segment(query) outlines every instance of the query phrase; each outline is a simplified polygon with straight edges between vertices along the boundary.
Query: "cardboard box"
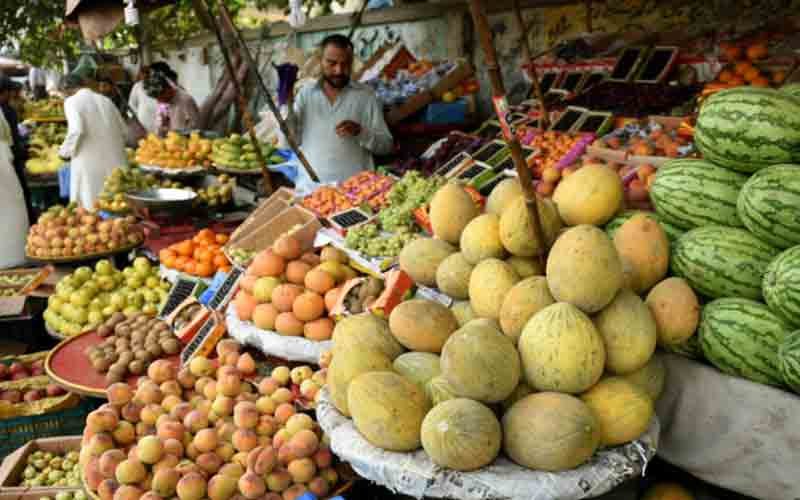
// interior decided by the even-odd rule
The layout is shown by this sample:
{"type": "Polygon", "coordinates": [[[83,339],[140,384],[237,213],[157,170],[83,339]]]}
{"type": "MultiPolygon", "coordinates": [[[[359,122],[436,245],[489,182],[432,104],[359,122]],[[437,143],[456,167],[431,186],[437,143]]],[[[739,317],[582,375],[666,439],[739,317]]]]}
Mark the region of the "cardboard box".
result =
{"type": "Polygon", "coordinates": [[[293,229],[292,236],[299,241],[304,252],[312,249],[317,231],[323,227],[313,212],[299,206],[293,206],[285,209],[266,223],[242,236],[238,241],[225,245],[228,251],[238,248],[259,251],[269,248],[282,235],[293,229]],[[296,226],[300,227],[294,230],[296,226]]]}
{"type": "Polygon", "coordinates": [[[294,195],[293,191],[286,188],[279,188],[256,208],[231,235],[229,242],[230,244],[243,236],[249,231],[258,227],[272,218],[291,205],[294,195]]]}
{"type": "Polygon", "coordinates": [[[24,471],[27,465],[27,457],[36,451],[52,452],[60,455],[70,451],[80,451],[82,436],[65,436],[33,440],[6,457],[0,466],[0,494],[35,494],[37,498],[44,496],[53,496],[60,491],[74,491],[83,490],[82,486],[35,487],[26,487],[18,486],[22,481],[24,471]]]}

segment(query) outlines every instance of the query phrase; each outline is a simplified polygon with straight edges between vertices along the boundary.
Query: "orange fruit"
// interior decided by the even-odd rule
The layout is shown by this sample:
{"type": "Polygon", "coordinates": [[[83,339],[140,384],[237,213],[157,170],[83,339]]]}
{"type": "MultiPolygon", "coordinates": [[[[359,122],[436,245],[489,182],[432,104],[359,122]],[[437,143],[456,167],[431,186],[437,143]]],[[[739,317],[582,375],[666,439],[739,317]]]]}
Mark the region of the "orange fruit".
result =
{"type": "Polygon", "coordinates": [[[764,43],[756,43],[748,47],[746,51],[747,58],[751,60],[757,60],[762,59],[767,57],[768,53],[768,46],[764,43]]]}
{"type": "Polygon", "coordinates": [[[191,256],[194,250],[194,246],[191,240],[186,240],[178,244],[177,249],[177,253],[182,256],[187,257],[191,256]]]}
{"type": "Polygon", "coordinates": [[[213,263],[216,267],[221,268],[229,265],[229,262],[227,258],[223,255],[216,255],[213,260],[213,263]]]}
{"type": "Polygon", "coordinates": [[[773,83],[780,85],[781,84],[785,81],[786,77],[786,72],[782,70],[777,70],[779,71],[775,71],[772,75],[772,79],[773,83]]]}
{"type": "Polygon", "coordinates": [[[746,61],[744,62],[739,62],[735,64],[734,68],[734,72],[738,75],[744,75],[753,67],[751,63],[746,61]]]}
{"type": "Polygon", "coordinates": [[[735,61],[740,59],[742,55],[742,51],[740,47],[734,46],[729,44],[721,45],[722,53],[727,60],[731,61],[735,61]]]}
{"type": "Polygon", "coordinates": [[[215,239],[217,244],[222,245],[223,245],[227,242],[229,238],[227,234],[217,234],[215,239]]]}
{"type": "Polygon", "coordinates": [[[198,262],[195,268],[195,272],[198,276],[205,277],[211,277],[214,273],[214,269],[211,263],[205,262],[198,262]]]}
{"type": "Polygon", "coordinates": [[[180,256],[175,259],[173,268],[180,271],[184,270],[185,266],[188,261],[188,258],[184,256],[180,256]]]}
{"type": "Polygon", "coordinates": [[[746,81],[751,82],[760,77],[761,77],[760,71],[756,68],[752,67],[746,71],[743,76],[746,81]]]}
{"type": "Polygon", "coordinates": [[[185,272],[189,274],[195,275],[196,274],[197,264],[194,260],[188,260],[185,264],[183,270],[185,272]]]}
{"type": "Polygon", "coordinates": [[[729,69],[725,69],[720,72],[718,76],[718,80],[723,83],[727,83],[734,77],[734,73],[730,70],[729,69]]]}

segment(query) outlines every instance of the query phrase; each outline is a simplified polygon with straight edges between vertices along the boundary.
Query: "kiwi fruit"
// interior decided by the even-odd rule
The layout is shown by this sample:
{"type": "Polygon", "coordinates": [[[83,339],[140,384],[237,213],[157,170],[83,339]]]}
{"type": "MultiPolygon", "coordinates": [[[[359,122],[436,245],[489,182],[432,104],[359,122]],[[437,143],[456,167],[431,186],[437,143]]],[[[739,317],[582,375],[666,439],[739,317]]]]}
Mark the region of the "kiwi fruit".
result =
{"type": "Polygon", "coordinates": [[[102,324],[104,325],[99,326],[97,330],[97,332],[99,336],[104,338],[109,336],[112,332],[112,328],[106,324],[102,324]]]}
{"type": "Polygon", "coordinates": [[[114,372],[112,371],[108,371],[110,372],[106,373],[105,380],[108,386],[115,383],[120,382],[123,380],[123,373],[114,372]]]}
{"type": "Polygon", "coordinates": [[[127,367],[131,374],[136,375],[141,375],[145,370],[145,363],[140,360],[134,360],[129,363],[127,367]]]}

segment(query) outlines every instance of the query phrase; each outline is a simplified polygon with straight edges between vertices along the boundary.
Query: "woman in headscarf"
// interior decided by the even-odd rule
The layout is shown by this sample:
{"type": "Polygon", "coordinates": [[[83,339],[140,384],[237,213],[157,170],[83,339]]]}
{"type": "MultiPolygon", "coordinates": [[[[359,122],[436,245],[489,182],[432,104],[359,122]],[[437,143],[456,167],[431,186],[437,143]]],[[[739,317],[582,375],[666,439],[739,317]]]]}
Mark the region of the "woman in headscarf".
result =
{"type": "Polygon", "coordinates": [[[90,89],[90,80],[84,75],[74,73],[67,76],[66,80],[67,92],[72,95],[65,100],[64,107],[68,125],[67,136],[59,151],[61,158],[70,159],[70,201],[78,203],[88,210],[93,208],[97,197],[102,190],[105,178],[116,167],[126,165],[125,142],[127,127],[119,111],[110,99],[90,89]]]}
{"type": "Polygon", "coordinates": [[[186,92],[178,86],[175,80],[177,76],[169,67],[163,68],[155,64],[151,65],[149,74],[144,84],[145,93],[159,102],[156,119],[158,135],[163,136],[170,131],[189,130],[198,128],[199,111],[194,99],[186,92]]]}

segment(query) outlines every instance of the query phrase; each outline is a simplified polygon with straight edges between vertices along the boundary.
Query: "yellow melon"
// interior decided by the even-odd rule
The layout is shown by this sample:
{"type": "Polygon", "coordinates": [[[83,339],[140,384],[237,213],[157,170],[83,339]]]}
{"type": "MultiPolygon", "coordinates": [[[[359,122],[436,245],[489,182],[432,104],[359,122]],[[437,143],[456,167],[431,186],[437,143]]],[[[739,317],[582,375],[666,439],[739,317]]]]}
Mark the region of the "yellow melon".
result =
{"type": "Polygon", "coordinates": [[[460,301],[456,302],[451,306],[451,310],[455,317],[460,327],[464,325],[476,317],[476,316],[469,301],[467,300],[465,301],[460,301]]]}
{"type": "Polygon", "coordinates": [[[332,403],[344,416],[351,416],[348,404],[348,388],[353,379],[362,374],[368,372],[392,370],[392,361],[386,356],[380,352],[368,349],[353,349],[335,353],[327,372],[327,385],[330,391],[332,403]]]}
{"type": "Polygon", "coordinates": [[[404,352],[402,345],[398,342],[392,334],[387,321],[370,313],[362,313],[357,315],[347,316],[337,323],[334,329],[332,337],[334,345],[333,350],[334,356],[341,351],[355,349],[364,349],[378,351],[392,360],[404,352]]]}
{"type": "Polygon", "coordinates": [[[425,387],[426,394],[434,407],[444,402],[458,397],[453,388],[446,378],[440,374],[429,380],[425,387]]]}
{"type": "Polygon", "coordinates": [[[515,462],[530,469],[556,472],[572,469],[584,463],[595,453],[600,443],[599,425],[590,408],[578,398],[566,394],[553,392],[542,392],[529,395],[515,403],[504,415],[502,419],[504,438],[504,452],[515,462]]]}
{"type": "Polygon", "coordinates": [[[603,225],[615,215],[622,207],[623,197],[623,188],[621,179],[615,171],[603,165],[596,165],[590,164],[581,168],[569,176],[560,181],[554,192],[553,198],[561,218],[565,224],[572,226],[584,224],[603,225]]]}
{"type": "Polygon", "coordinates": [[[431,238],[417,238],[404,246],[399,256],[399,262],[400,268],[410,276],[416,283],[432,287],[436,286],[436,271],[443,260],[451,254],[456,252],[456,248],[443,240],[431,238]]]}
{"type": "Polygon", "coordinates": [[[492,410],[480,403],[469,399],[459,398],[447,401],[433,408],[426,416],[422,423],[421,434],[422,445],[433,462],[440,466],[460,471],[472,471],[483,467],[494,461],[500,450],[502,442],[502,430],[500,424],[492,410]]]}
{"type": "Polygon", "coordinates": [[[416,450],[421,444],[420,432],[423,419],[430,409],[431,405],[425,393],[415,384],[392,372],[376,371],[360,375],[351,382],[348,389],[348,403],[355,427],[363,437],[373,445],[385,450],[403,452],[416,450]]]}
{"type": "Polygon", "coordinates": [[[520,379],[521,371],[519,355],[512,342],[499,331],[489,326],[469,324],[453,333],[443,347],[440,359],[442,374],[452,387],[456,395],[488,403],[502,401],[508,397],[516,387],[520,379]]]}
{"type": "Polygon", "coordinates": [[[472,198],[460,185],[452,182],[441,187],[434,195],[430,203],[429,216],[434,236],[449,243],[458,244],[462,231],[471,220],[479,215],[479,210],[472,198]]]}
{"type": "Polygon", "coordinates": [[[469,278],[474,266],[468,262],[461,252],[456,252],[447,257],[441,262],[436,271],[436,287],[441,291],[454,299],[461,300],[469,298],[469,278]]]}
{"type": "Polygon", "coordinates": [[[555,302],[549,291],[546,278],[542,276],[535,276],[520,281],[506,294],[501,307],[499,319],[502,331],[516,343],[525,325],[534,314],[545,307],[555,302]]]}
{"type": "Polygon", "coordinates": [[[540,261],[540,257],[522,257],[513,255],[506,259],[506,261],[517,273],[521,279],[524,279],[533,276],[540,276],[544,275],[544,268],[543,261],[540,261]]]}
{"type": "Polygon", "coordinates": [[[658,337],[658,343],[663,346],[675,345],[686,341],[693,335],[697,328],[700,318],[700,305],[696,294],[683,278],[671,277],[657,284],[647,295],[646,302],[655,319],[658,337]]]}
{"type": "Polygon", "coordinates": [[[556,240],[547,259],[546,274],[551,294],[558,301],[569,302],[588,314],[597,312],[610,303],[622,285],[623,277],[621,261],[609,237],[601,230],[593,226],[583,225],[568,229],[556,240]]]}
{"type": "Polygon", "coordinates": [[[412,299],[401,303],[392,310],[389,319],[390,330],[398,342],[410,350],[415,351],[438,353],[451,334],[458,329],[458,323],[455,317],[449,309],[440,303],[424,299],[412,299]]]}
{"type": "Polygon", "coordinates": [[[561,220],[554,204],[549,199],[538,199],[538,207],[541,226],[546,243],[544,246],[536,237],[524,197],[518,197],[512,201],[503,213],[500,219],[499,234],[503,246],[512,254],[517,256],[528,257],[539,255],[551,246],[562,226],[561,220]]]}
{"type": "Polygon", "coordinates": [[[546,307],[534,315],[525,326],[519,339],[518,344],[526,381],[532,388],[542,391],[556,391],[568,393],[581,393],[596,383],[602,375],[606,357],[602,339],[591,320],[577,308],[567,303],[557,303],[546,307]]]}
{"type": "Polygon", "coordinates": [[[626,379],[644,390],[653,401],[657,401],[663,391],[665,382],[666,372],[666,367],[663,358],[656,354],[641,368],[629,374],[622,376],[626,379]]]}
{"type": "Polygon", "coordinates": [[[499,259],[488,259],[479,263],[473,270],[470,276],[469,295],[472,308],[476,315],[480,317],[498,319],[503,299],[510,289],[519,281],[519,277],[510,265],[499,259]]]}
{"type": "Polygon", "coordinates": [[[627,289],[623,289],[617,295],[613,301],[594,318],[595,324],[603,339],[606,352],[606,368],[609,372],[620,375],[631,373],[643,367],[649,360],[655,351],[657,338],[655,321],[647,305],[635,294],[627,289]]]}
{"type": "Polygon", "coordinates": [[[500,224],[500,217],[494,214],[483,214],[472,220],[464,229],[461,235],[460,244],[461,251],[465,259],[470,263],[474,265],[485,259],[492,258],[502,258],[507,254],[500,240],[499,232],[500,224]]]}
{"type": "Polygon", "coordinates": [[[695,497],[684,487],[676,483],[668,483],[658,483],[654,485],[647,490],[641,500],[694,500],[695,497]]]}
{"type": "Polygon", "coordinates": [[[500,326],[499,321],[493,318],[481,318],[475,317],[468,322],[463,326],[470,326],[485,327],[493,329],[499,332],[502,331],[500,326]]]}
{"type": "Polygon", "coordinates": [[[609,377],[604,379],[582,395],[581,399],[589,406],[596,417],[599,425],[601,443],[606,446],[613,446],[623,444],[637,439],[647,430],[650,421],[654,414],[654,404],[645,391],[631,382],[621,377],[609,377]]]}
{"type": "Polygon", "coordinates": [[[512,201],[519,197],[523,196],[523,192],[519,181],[515,178],[508,178],[497,184],[492,190],[486,201],[485,210],[488,213],[492,213],[500,216],[512,201]]]}
{"type": "Polygon", "coordinates": [[[507,399],[502,402],[502,407],[504,412],[509,410],[516,402],[531,394],[535,392],[533,388],[531,388],[523,379],[518,385],[507,399]]]}
{"type": "Polygon", "coordinates": [[[614,234],[614,244],[624,266],[629,267],[631,273],[630,288],[637,293],[641,294],[663,279],[668,270],[670,250],[669,243],[665,233],[658,222],[645,214],[637,214],[625,222],[614,234]]]}
{"type": "Polygon", "coordinates": [[[421,352],[407,352],[397,357],[393,363],[393,369],[397,373],[418,385],[424,390],[430,380],[441,373],[439,356],[433,353],[421,352]]]}

